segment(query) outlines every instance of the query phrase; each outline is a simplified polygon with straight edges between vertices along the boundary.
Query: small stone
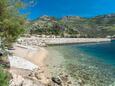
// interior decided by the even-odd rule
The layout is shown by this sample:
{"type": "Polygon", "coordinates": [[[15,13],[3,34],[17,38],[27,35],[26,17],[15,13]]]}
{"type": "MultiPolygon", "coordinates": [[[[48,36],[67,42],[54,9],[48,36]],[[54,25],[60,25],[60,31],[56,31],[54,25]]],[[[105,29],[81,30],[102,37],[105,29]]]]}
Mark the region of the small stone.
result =
{"type": "Polygon", "coordinates": [[[68,77],[62,76],[61,77],[62,81],[67,82],[68,81],[68,77]]]}
{"type": "Polygon", "coordinates": [[[41,78],[38,73],[35,73],[35,77],[39,80],[41,80],[41,78]]]}
{"type": "Polygon", "coordinates": [[[47,77],[47,79],[50,79],[50,77],[47,77]]]}
{"type": "Polygon", "coordinates": [[[52,67],[57,67],[55,65],[52,67]]]}
{"type": "Polygon", "coordinates": [[[72,84],[72,82],[70,81],[66,82],[69,84],[72,84]]]}
{"type": "Polygon", "coordinates": [[[50,65],[46,64],[47,67],[50,65]]]}
{"type": "Polygon", "coordinates": [[[44,71],[39,71],[39,73],[44,73],[44,71]]]}
{"type": "Polygon", "coordinates": [[[58,74],[61,75],[63,75],[63,73],[58,74]]]}
{"type": "Polygon", "coordinates": [[[52,77],[52,81],[57,84],[59,85],[63,84],[62,83],[60,79],[56,77],[52,77]]]}
{"type": "Polygon", "coordinates": [[[65,77],[68,77],[68,75],[65,75],[65,77]]]}

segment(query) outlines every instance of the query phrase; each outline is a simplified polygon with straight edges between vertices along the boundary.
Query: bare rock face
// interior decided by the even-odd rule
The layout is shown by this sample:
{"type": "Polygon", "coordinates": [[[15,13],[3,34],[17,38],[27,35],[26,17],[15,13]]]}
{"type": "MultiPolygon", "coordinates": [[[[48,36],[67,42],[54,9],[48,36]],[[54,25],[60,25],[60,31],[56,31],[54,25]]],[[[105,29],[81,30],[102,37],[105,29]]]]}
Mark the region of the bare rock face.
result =
{"type": "Polygon", "coordinates": [[[19,75],[13,74],[13,76],[12,74],[13,78],[10,82],[9,86],[45,86],[45,85],[37,81],[27,78],[25,78],[19,75]]]}

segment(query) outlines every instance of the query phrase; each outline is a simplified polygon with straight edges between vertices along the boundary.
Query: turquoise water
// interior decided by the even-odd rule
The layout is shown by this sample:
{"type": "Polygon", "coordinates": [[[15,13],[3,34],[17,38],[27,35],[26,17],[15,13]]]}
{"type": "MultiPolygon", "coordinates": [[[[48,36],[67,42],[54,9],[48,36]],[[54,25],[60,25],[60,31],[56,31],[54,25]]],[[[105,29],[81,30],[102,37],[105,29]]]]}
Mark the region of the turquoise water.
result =
{"type": "Polygon", "coordinates": [[[88,53],[87,54],[95,57],[100,60],[104,61],[106,63],[113,65],[115,65],[115,41],[114,41],[110,43],[106,43],[94,44],[85,45],[73,46],[73,48],[77,48],[84,52],[84,53],[88,53]]]}
{"type": "MultiPolygon", "coordinates": [[[[50,47],[54,50],[58,51],[58,53],[60,53],[65,60],[64,61],[64,66],[66,69],[66,73],[67,71],[69,75],[71,75],[74,79],[79,80],[80,78],[81,82],[81,86],[84,86],[85,84],[89,86],[115,86],[115,41],[111,42],[105,43],[99,43],[93,44],[95,43],[85,44],[68,45],[58,46],[56,46],[50,47]]],[[[58,58],[58,56],[55,57],[58,58]]]]}

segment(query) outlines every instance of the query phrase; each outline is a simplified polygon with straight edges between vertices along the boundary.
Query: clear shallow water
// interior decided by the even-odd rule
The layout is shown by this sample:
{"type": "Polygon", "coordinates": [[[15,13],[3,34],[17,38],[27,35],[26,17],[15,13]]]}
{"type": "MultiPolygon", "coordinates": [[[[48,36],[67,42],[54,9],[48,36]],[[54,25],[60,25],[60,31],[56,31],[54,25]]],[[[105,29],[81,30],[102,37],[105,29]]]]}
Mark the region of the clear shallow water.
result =
{"type": "MultiPolygon", "coordinates": [[[[81,79],[81,86],[84,86],[84,84],[88,84],[90,86],[115,86],[115,54],[115,41],[114,41],[110,43],[99,43],[93,44],[95,43],[89,44],[82,44],[70,45],[56,46],[50,47],[50,49],[55,50],[59,53],[60,53],[61,57],[62,57],[66,60],[62,61],[64,62],[65,69],[66,67],[66,72],[70,75],[77,80],[81,79]]],[[[56,53],[54,52],[51,54],[56,55],[56,53]]],[[[58,55],[56,57],[59,61],[58,55]]],[[[55,58],[54,56],[51,58],[55,58]]],[[[60,60],[62,60],[61,58],[60,60]]]]}

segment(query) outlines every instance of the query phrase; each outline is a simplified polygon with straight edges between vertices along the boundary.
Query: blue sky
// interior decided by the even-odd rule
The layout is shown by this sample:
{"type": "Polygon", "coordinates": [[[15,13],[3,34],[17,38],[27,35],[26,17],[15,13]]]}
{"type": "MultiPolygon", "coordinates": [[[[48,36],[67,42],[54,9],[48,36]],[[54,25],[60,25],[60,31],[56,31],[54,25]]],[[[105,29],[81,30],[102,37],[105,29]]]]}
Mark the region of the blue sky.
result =
{"type": "Polygon", "coordinates": [[[46,15],[51,16],[59,17],[66,16],[76,16],[87,17],[91,17],[99,15],[106,14],[115,13],[115,0],[34,0],[37,1],[37,4],[34,6],[29,7],[21,11],[21,13],[28,13],[29,15],[28,14],[28,19],[32,20],[38,18],[40,16],[46,15]]]}

